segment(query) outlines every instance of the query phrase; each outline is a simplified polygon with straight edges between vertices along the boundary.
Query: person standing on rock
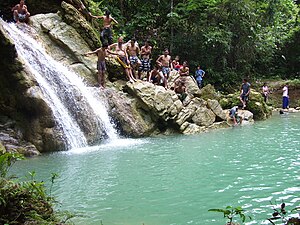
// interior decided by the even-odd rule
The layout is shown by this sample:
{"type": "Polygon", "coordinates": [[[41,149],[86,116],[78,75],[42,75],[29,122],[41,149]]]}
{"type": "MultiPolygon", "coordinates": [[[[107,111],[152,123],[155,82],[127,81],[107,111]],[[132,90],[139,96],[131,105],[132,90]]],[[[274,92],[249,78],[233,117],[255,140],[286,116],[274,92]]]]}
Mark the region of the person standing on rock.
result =
{"type": "Polygon", "coordinates": [[[266,83],[264,83],[262,89],[262,93],[264,98],[264,102],[266,103],[268,99],[269,93],[269,89],[266,83]]]}
{"type": "Polygon", "coordinates": [[[129,57],[130,64],[132,69],[132,73],[135,78],[137,78],[135,74],[135,72],[139,67],[141,64],[141,62],[139,58],[138,59],[139,52],[140,54],[140,49],[138,45],[136,45],[136,41],[135,38],[132,38],[129,45],[127,45],[126,50],[126,51],[129,57]]]}
{"type": "Polygon", "coordinates": [[[243,105],[243,108],[241,109],[245,109],[246,105],[247,101],[248,103],[250,92],[250,85],[247,81],[247,79],[243,79],[243,82],[241,88],[240,100],[243,105]]]}
{"type": "Polygon", "coordinates": [[[20,3],[16,5],[12,8],[13,16],[14,20],[17,24],[21,22],[29,23],[29,21],[30,13],[29,13],[26,5],[25,4],[25,0],[20,0],[20,3]]]}
{"type": "Polygon", "coordinates": [[[205,74],[205,71],[201,69],[200,64],[197,68],[196,72],[195,73],[195,78],[197,82],[197,86],[198,84],[199,89],[201,89],[202,85],[203,78],[205,74]]]}
{"type": "Polygon", "coordinates": [[[103,29],[100,34],[100,37],[102,44],[107,43],[110,45],[113,43],[112,32],[111,25],[113,21],[116,25],[117,24],[119,23],[110,15],[110,11],[108,10],[106,10],[104,16],[97,16],[97,18],[99,18],[103,20],[103,29]]]}
{"type": "Polygon", "coordinates": [[[158,57],[158,60],[157,58],[156,62],[161,68],[161,70],[164,76],[164,86],[167,90],[167,83],[170,73],[171,70],[173,70],[173,65],[171,60],[171,56],[169,54],[169,50],[167,49],[165,49],[164,54],[158,57]]]}
{"type": "Polygon", "coordinates": [[[87,56],[89,55],[96,54],[98,57],[97,67],[98,73],[98,80],[100,88],[105,88],[105,73],[107,69],[106,68],[105,57],[107,56],[107,52],[109,53],[113,53],[108,50],[107,51],[108,46],[109,45],[105,44],[100,48],[99,48],[94,51],[88,52],[83,55],[87,56]]]}
{"type": "Polygon", "coordinates": [[[110,53],[115,55],[117,56],[117,60],[124,69],[127,77],[130,82],[133,82],[137,80],[133,77],[132,72],[130,65],[130,62],[127,55],[126,50],[123,45],[123,39],[124,38],[120,37],[118,38],[118,42],[113,44],[108,47],[109,50],[114,49],[116,50],[113,52],[110,51],[110,53]]]}
{"type": "Polygon", "coordinates": [[[282,106],[283,109],[288,109],[289,105],[289,101],[288,90],[288,86],[287,84],[285,85],[284,86],[282,90],[283,91],[282,106]]]}
{"type": "Polygon", "coordinates": [[[145,43],[145,45],[141,47],[141,53],[140,51],[141,59],[141,64],[138,71],[138,78],[141,79],[141,73],[143,72],[147,72],[147,77],[149,77],[150,73],[150,59],[152,52],[152,46],[150,46],[150,42],[147,40],[145,43]]]}

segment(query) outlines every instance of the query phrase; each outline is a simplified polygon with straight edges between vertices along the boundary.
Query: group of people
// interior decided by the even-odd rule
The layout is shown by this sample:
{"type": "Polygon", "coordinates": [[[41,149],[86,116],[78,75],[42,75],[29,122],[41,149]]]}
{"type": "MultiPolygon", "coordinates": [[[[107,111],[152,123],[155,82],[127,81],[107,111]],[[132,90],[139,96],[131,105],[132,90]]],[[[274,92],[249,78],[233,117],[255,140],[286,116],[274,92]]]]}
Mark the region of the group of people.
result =
{"type": "MultiPolygon", "coordinates": [[[[282,89],[282,109],[288,109],[289,107],[289,101],[288,86],[289,85],[285,84],[282,89]]],[[[265,102],[267,102],[269,97],[270,92],[269,88],[265,82],[262,87],[262,95],[263,97],[265,102]]]]}
{"type": "MultiPolygon", "coordinates": [[[[100,35],[102,46],[94,51],[91,51],[84,54],[86,56],[94,54],[98,56],[97,68],[98,72],[98,81],[100,87],[105,87],[105,82],[104,75],[107,69],[106,67],[105,58],[110,55],[115,55],[117,60],[124,69],[127,78],[130,82],[134,82],[138,79],[142,79],[142,73],[146,73],[146,80],[155,84],[161,85],[168,89],[168,79],[172,70],[177,70],[181,78],[189,76],[189,69],[188,64],[185,60],[181,66],[179,60],[179,56],[176,56],[174,60],[172,60],[168,49],[164,50],[163,54],[158,57],[152,70],[151,69],[151,63],[152,47],[149,41],[146,41],[144,45],[140,48],[136,40],[133,38],[126,43],[123,42],[123,38],[119,36],[117,43],[113,43],[112,30],[112,25],[119,23],[112,17],[110,12],[107,9],[104,16],[94,16],[89,12],[81,0],[66,0],[81,12],[88,20],[93,19],[102,19],[103,25],[100,35]]],[[[12,9],[14,18],[17,23],[24,22],[28,23],[30,15],[25,4],[25,0],[20,0],[20,3],[18,4],[12,9]]],[[[205,73],[199,65],[195,73],[195,79],[200,89],[201,87],[203,78],[205,73]]],[[[185,83],[185,79],[179,79],[175,84],[174,90],[178,92],[186,92],[185,83]]]]}
{"type": "MultiPolygon", "coordinates": [[[[130,82],[134,82],[138,79],[142,79],[142,73],[146,73],[146,80],[155,84],[161,85],[168,89],[168,80],[170,73],[173,69],[179,72],[180,77],[184,77],[189,76],[189,69],[186,60],[181,66],[177,55],[173,61],[172,60],[168,49],[164,50],[163,54],[158,57],[152,71],[151,68],[151,63],[152,47],[147,39],[144,45],[140,48],[134,37],[126,43],[123,42],[123,38],[119,36],[117,43],[112,43],[112,32],[111,23],[118,23],[115,19],[111,17],[110,13],[106,10],[105,16],[101,17],[104,21],[104,25],[101,36],[102,47],[91,52],[86,53],[85,55],[98,54],[98,60],[97,66],[98,70],[98,79],[100,87],[104,87],[104,76],[106,69],[105,62],[105,58],[108,54],[115,55],[118,61],[124,69],[127,78],[130,82]]],[[[195,78],[200,89],[201,87],[203,78],[206,72],[198,66],[195,74],[195,78]]],[[[181,88],[183,81],[181,81],[174,84],[181,86],[173,89],[175,90],[185,90],[185,88],[181,88]]]]}
{"type": "MultiPolygon", "coordinates": [[[[245,109],[247,103],[249,99],[250,91],[250,85],[247,80],[248,79],[243,79],[243,82],[241,87],[240,100],[241,103],[237,106],[232,107],[229,111],[229,115],[230,117],[233,121],[234,125],[240,124],[242,121],[242,119],[238,112],[239,109],[245,109]]],[[[285,111],[282,111],[289,108],[289,103],[288,86],[286,83],[282,89],[282,109],[284,110],[280,110],[281,115],[285,111]]],[[[264,83],[262,87],[262,92],[261,92],[264,99],[264,102],[267,103],[270,93],[269,87],[268,87],[266,83],[264,83]]]]}

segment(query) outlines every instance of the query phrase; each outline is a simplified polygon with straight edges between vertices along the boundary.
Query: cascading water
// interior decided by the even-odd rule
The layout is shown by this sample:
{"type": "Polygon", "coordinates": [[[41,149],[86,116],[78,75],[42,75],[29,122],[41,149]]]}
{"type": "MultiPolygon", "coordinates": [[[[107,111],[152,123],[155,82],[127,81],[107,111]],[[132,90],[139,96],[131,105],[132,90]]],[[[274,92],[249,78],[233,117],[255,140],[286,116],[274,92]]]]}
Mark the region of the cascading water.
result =
{"type": "Polygon", "coordinates": [[[118,136],[113,124],[111,122],[105,106],[104,100],[94,97],[95,92],[99,91],[99,89],[93,88],[88,88],[77,74],[73,72],[47,54],[43,47],[26,32],[26,25],[22,25],[23,29],[21,30],[14,24],[1,21],[5,29],[15,44],[18,55],[24,62],[26,66],[35,77],[40,87],[47,102],[51,109],[59,127],[64,132],[67,149],[78,148],[87,146],[87,140],[86,136],[91,136],[95,139],[100,139],[105,137],[111,140],[117,140],[118,136]]]}

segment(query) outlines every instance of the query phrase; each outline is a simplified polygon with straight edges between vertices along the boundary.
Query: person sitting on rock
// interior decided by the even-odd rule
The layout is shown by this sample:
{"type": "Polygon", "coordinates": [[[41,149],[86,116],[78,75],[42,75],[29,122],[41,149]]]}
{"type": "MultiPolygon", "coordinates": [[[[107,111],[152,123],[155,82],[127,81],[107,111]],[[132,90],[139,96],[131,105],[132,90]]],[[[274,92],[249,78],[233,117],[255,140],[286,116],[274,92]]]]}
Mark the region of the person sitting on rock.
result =
{"type": "Polygon", "coordinates": [[[29,13],[26,5],[25,4],[25,0],[20,0],[20,3],[16,5],[12,8],[13,16],[15,22],[18,23],[22,22],[29,23],[29,21],[30,13],[29,13]]]}
{"type": "Polygon", "coordinates": [[[175,85],[174,90],[180,100],[183,102],[186,97],[187,97],[187,92],[186,94],[187,89],[184,81],[180,79],[178,79],[176,83],[175,81],[175,85]]]}
{"type": "Polygon", "coordinates": [[[152,82],[154,84],[160,84],[161,78],[160,70],[159,69],[157,65],[155,65],[153,69],[150,73],[150,74],[147,79],[148,82],[152,82]]]}

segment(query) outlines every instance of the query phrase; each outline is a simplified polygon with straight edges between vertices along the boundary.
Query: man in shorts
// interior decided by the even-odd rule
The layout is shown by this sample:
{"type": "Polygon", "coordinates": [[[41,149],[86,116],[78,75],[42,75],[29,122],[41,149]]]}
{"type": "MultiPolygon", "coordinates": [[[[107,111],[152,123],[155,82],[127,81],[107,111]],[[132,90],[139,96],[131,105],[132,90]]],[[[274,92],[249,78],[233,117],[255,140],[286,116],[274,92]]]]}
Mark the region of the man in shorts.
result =
{"type": "Polygon", "coordinates": [[[110,51],[109,52],[109,53],[117,56],[117,60],[124,69],[127,77],[130,82],[133,82],[137,80],[133,77],[132,72],[130,65],[130,64],[126,50],[123,45],[123,39],[124,38],[120,37],[118,38],[118,42],[113,44],[108,47],[109,50],[114,49],[116,50],[114,52],[110,51]]]}
{"type": "Polygon", "coordinates": [[[167,83],[169,76],[170,72],[170,68],[173,69],[172,61],[171,60],[171,55],[170,57],[168,49],[165,49],[164,54],[158,57],[158,60],[157,58],[156,62],[161,68],[161,70],[164,76],[164,87],[167,88],[167,83]]]}
{"type": "Polygon", "coordinates": [[[109,53],[111,52],[107,50],[108,46],[109,45],[105,44],[100,48],[99,48],[94,51],[88,52],[83,55],[87,56],[89,55],[96,54],[98,57],[97,67],[98,73],[98,80],[100,88],[105,88],[105,76],[104,76],[106,71],[106,67],[105,58],[107,56],[107,52],[109,53]]]}
{"type": "Polygon", "coordinates": [[[147,77],[149,77],[150,69],[150,59],[152,52],[152,45],[151,47],[149,41],[146,41],[144,46],[141,47],[141,53],[140,51],[141,59],[141,66],[139,68],[138,74],[138,78],[141,79],[141,73],[143,72],[147,72],[147,77]]]}
{"type": "Polygon", "coordinates": [[[135,71],[138,69],[141,64],[141,62],[138,57],[139,53],[140,53],[140,49],[136,42],[135,38],[132,38],[129,45],[126,47],[126,51],[129,57],[130,64],[132,69],[132,73],[135,78],[138,78],[135,75],[135,71]]]}
{"type": "Polygon", "coordinates": [[[243,82],[241,88],[240,100],[243,105],[243,106],[242,110],[243,109],[246,107],[246,103],[247,103],[249,99],[250,89],[250,85],[247,81],[247,79],[243,79],[243,82]]]}
{"type": "Polygon", "coordinates": [[[110,45],[113,43],[112,32],[111,25],[113,21],[116,25],[117,24],[119,23],[110,15],[110,11],[106,9],[105,16],[98,16],[95,18],[99,18],[103,20],[103,29],[100,34],[100,37],[102,44],[107,43],[110,45]]]}
{"type": "Polygon", "coordinates": [[[17,23],[23,22],[28,23],[29,21],[30,14],[27,9],[27,6],[25,4],[25,0],[20,0],[20,3],[13,7],[12,9],[14,21],[17,23]]]}

